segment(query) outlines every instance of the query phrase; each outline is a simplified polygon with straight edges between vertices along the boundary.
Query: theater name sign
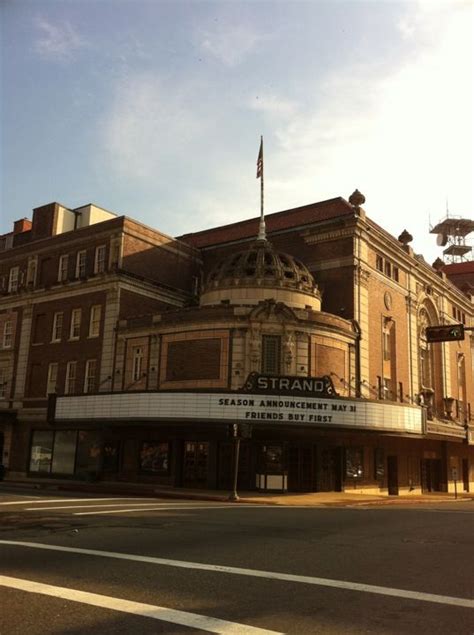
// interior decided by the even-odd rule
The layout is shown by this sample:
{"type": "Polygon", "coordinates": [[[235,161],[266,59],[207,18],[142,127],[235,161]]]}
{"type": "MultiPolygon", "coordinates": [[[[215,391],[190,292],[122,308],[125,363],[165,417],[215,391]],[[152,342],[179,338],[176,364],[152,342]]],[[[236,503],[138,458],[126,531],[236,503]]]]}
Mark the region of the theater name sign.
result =
{"type": "Polygon", "coordinates": [[[224,423],[245,422],[257,425],[288,425],[336,427],[423,434],[423,408],[390,402],[344,398],[337,395],[330,378],[274,377],[252,374],[248,379],[242,392],[205,392],[167,391],[114,393],[57,397],[54,418],[57,423],[105,421],[109,423],[127,421],[131,422],[156,421],[206,422],[212,421],[224,423]]]}

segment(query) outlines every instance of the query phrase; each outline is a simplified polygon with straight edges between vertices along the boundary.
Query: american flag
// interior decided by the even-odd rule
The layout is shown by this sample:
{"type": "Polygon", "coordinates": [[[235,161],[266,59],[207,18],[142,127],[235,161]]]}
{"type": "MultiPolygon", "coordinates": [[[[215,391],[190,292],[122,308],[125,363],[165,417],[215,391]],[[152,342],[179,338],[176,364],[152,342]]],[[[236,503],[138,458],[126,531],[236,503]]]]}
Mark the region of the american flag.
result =
{"type": "Polygon", "coordinates": [[[262,137],[258,156],[257,161],[257,170],[256,177],[257,179],[262,177],[263,175],[263,137],[262,137]]]}

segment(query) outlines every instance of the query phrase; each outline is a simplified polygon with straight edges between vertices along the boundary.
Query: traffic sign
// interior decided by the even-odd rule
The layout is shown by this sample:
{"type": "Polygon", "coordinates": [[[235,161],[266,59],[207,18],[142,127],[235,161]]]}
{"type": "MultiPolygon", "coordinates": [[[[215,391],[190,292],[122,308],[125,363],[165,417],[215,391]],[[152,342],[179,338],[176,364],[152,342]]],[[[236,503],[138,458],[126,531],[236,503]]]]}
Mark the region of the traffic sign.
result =
{"type": "Polygon", "coordinates": [[[456,341],[460,340],[464,340],[464,324],[455,324],[453,325],[440,325],[427,327],[425,331],[427,341],[431,342],[456,341]]]}

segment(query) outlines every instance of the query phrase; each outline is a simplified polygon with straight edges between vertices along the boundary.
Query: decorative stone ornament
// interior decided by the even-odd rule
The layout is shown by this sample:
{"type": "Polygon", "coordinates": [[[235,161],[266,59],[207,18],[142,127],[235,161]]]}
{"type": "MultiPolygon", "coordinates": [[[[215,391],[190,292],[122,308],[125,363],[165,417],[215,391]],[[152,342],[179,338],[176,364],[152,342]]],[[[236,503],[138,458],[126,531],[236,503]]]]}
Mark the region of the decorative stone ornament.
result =
{"type": "Polygon", "coordinates": [[[364,204],[366,200],[364,195],[357,189],[350,195],[349,200],[349,202],[353,207],[357,209],[362,205],[364,204]]]}
{"type": "Polygon", "coordinates": [[[402,233],[399,235],[398,240],[400,242],[405,246],[409,244],[409,243],[413,241],[413,237],[405,228],[402,233]]]}

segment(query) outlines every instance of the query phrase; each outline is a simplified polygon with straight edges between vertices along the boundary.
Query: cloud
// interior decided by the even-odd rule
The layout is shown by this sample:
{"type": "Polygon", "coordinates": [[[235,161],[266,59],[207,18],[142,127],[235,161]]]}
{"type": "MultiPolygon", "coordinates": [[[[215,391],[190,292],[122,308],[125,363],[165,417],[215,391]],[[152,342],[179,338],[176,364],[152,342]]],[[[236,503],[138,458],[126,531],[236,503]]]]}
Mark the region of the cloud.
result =
{"type": "Polygon", "coordinates": [[[341,194],[347,198],[356,186],[367,196],[366,210],[373,219],[396,235],[405,227],[415,236],[415,247],[436,257],[434,243],[428,233],[429,214],[434,222],[443,216],[445,200],[448,194],[451,212],[470,215],[474,204],[472,174],[474,170],[473,85],[472,7],[464,3],[451,12],[446,10],[446,3],[439,3],[439,10],[422,3],[404,17],[404,36],[409,26],[413,31],[413,39],[405,46],[399,67],[389,71],[381,65],[349,66],[329,76],[317,86],[308,86],[308,98],[289,119],[284,111],[275,126],[276,109],[262,109],[262,115],[274,131],[274,147],[266,152],[267,167],[266,174],[268,209],[277,210],[341,194]]]}
{"type": "Polygon", "coordinates": [[[240,64],[250,55],[255,51],[260,43],[268,38],[268,36],[258,32],[254,27],[242,24],[237,24],[231,25],[220,22],[211,29],[200,30],[197,37],[199,46],[203,52],[209,54],[227,67],[234,67],[240,64]]]}
{"type": "Polygon", "coordinates": [[[63,21],[54,23],[42,17],[38,17],[34,23],[39,33],[34,45],[35,51],[44,59],[62,62],[67,62],[73,59],[77,51],[87,46],[87,42],[78,33],[69,21],[63,21]]]}
{"type": "Polygon", "coordinates": [[[190,150],[207,129],[205,121],[199,114],[199,109],[195,107],[198,91],[191,81],[184,86],[171,85],[164,79],[152,73],[130,73],[116,84],[111,100],[99,123],[102,160],[113,173],[131,180],[138,180],[143,182],[172,180],[171,167],[187,164],[195,158],[190,150]]]}

